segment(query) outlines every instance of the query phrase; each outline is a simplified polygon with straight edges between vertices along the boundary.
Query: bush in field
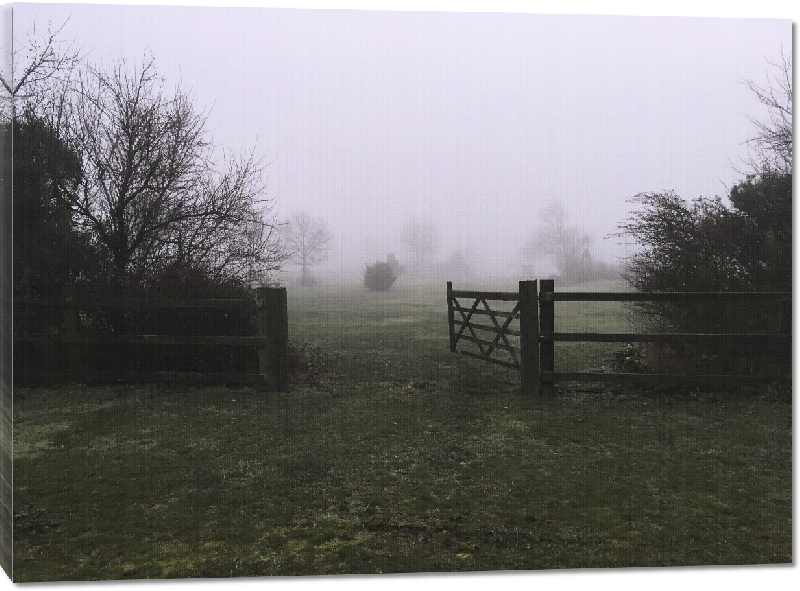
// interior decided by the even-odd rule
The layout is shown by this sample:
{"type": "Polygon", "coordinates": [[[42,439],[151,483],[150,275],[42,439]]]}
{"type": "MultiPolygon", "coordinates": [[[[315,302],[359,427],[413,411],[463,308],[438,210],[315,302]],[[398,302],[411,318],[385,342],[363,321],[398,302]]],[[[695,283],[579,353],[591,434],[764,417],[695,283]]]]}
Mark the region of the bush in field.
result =
{"type": "MultiPolygon", "coordinates": [[[[732,188],[730,199],[733,207],[727,206],[720,198],[685,201],[672,192],[643,194],[634,198],[641,206],[622,228],[640,247],[628,261],[626,278],[634,289],[645,292],[714,292],[791,291],[791,175],[766,174],[750,178],[732,188]]],[[[727,302],[723,305],[712,298],[680,304],[668,302],[643,302],[636,304],[659,332],[789,334],[791,327],[791,308],[790,303],[761,306],[748,302],[727,302]]],[[[653,345],[648,348],[648,365],[665,364],[665,370],[672,368],[684,373],[683,362],[694,360],[698,371],[704,367],[708,373],[756,373],[789,375],[790,360],[789,349],[781,350],[779,341],[766,343],[742,338],[677,346],[653,345]]]]}
{"type": "Polygon", "coordinates": [[[379,262],[367,267],[364,273],[364,286],[368,289],[374,291],[384,291],[389,289],[395,282],[399,276],[398,268],[394,265],[388,262],[379,262]]]}

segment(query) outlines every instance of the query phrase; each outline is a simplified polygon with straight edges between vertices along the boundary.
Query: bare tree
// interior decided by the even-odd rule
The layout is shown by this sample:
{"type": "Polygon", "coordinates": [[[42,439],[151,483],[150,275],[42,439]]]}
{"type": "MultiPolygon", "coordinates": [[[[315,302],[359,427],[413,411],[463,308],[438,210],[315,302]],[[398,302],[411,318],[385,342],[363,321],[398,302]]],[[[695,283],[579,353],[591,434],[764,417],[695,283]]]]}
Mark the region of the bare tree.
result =
{"type": "Polygon", "coordinates": [[[280,240],[276,224],[271,223],[272,202],[268,200],[257,201],[252,198],[265,192],[262,180],[263,165],[251,155],[247,157],[239,157],[229,160],[226,171],[208,185],[206,181],[197,201],[198,211],[205,215],[184,216],[163,236],[157,235],[150,253],[150,266],[159,261],[166,263],[177,261],[182,265],[201,269],[211,276],[238,277],[252,283],[264,284],[268,282],[272,271],[279,270],[282,262],[287,258],[280,240]]]}
{"type": "Polygon", "coordinates": [[[223,173],[215,171],[206,130],[206,115],[195,111],[188,95],[180,90],[167,94],[150,58],[132,69],[123,60],[109,72],[87,67],[78,78],[77,91],[69,102],[70,114],[63,131],[65,139],[81,160],[82,176],[77,186],[63,186],[63,194],[83,226],[91,232],[108,257],[113,284],[120,285],[172,260],[201,266],[213,272],[244,275],[265,274],[280,262],[280,253],[267,218],[272,202],[261,199],[263,164],[252,156],[231,160],[223,173]]]}
{"type": "Polygon", "coordinates": [[[539,259],[551,256],[560,273],[565,274],[578,266],[582,258],[582,250],[583,244],[578,230],[568,224],[568,214],[562,201],[551,201],[542,208],[540,224],[536,231],[532,240],[525,246],[524,252],[525,258],[539,259]]]}
{"type": "Polygon", "coordinates": [[[425,222],[413,220],[403,228],[403,239],[414,257],[414,263],[417,268],[422,268],[431,264],[440,247],[439,233],[436,225],[430,222],[425,222]]]}
{"type": "Polygon", "coordinates": [[[62,93],[53,91],[67,84],[80,60],[80,51],[71,43],[59,40],[59,36],[67,22],[54,30],[49,24],[42,36],[37,33],[35,25],[29,35],[27,42],[20,51],[15,48],[16,41],[12,36],[10,48],[4,48],[5,54],[0,72],[0,111],[5,118],[12,117],[23,104],[35,105],[44,101],[52,101],[62,93]]]}
{"type": "Polygon", "coordinates": [[[285,245],[291,261],[301,266],[301,285],[308,285],[314,282],[307,271],[309,267],[322,261],[327,258],[327,246],[332,237],[323,221],[304,212],[298,212],[286,225],[284,231],[285,245]]]}
{"type": "Polygon", "coordinates": [[[783,55],[781,64],[771,63],[775,70],[775,78],[764,87],[757,85],[751,79],[745,82],[761,103],[768,109],[769,119],[765,121],[754,117],[749,118],[755,126],[758,134],[749,141],[755,148],[759,161],[753,163],[753,168],[762,172],[764,167],[782,174],[792,174],[793,146],[793,127],[792,122],[793,110],[792,57],[783,55]]]}

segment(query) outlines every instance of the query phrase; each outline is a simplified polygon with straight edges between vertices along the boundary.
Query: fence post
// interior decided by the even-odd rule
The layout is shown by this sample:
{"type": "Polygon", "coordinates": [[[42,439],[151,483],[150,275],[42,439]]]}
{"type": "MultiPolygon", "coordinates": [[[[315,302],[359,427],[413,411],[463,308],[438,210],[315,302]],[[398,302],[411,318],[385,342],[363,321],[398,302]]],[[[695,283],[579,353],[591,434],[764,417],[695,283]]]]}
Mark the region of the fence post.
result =
{"type": "MultiPolygon", "coordinates": [[[[554,342],[550,340],[541,341],[539,348],[540,356],[540,395],[544,398],[552,397],[554,394],[554,383],[552,377],[544,378],[541,373],[548,372],[552,374],[554,371],[554,342]]],[[[538,300],[540,316],[539,321],[539,332],[543,334],[554,332],[554,303],[552,299],[542,300],[541,294],[546,293],[552,293],[554,290],[554,280],[541,280],[538,300]]]]}
{"type": "Polygon", "coordinates": [[[537,281],[519,281],[520,345],[520,356],[521,386],[522,394],[536,397],[540,397],[539,336],[539,319],[537,281]]]}
{"type": "Polygon", "coordinates": [[[63,309],[64,313],[65,341],[67,369],[67,373],[70,381],[77,381],[79,370],[79,343],[77,342],[78,332],[77,290],[75,285],[71,284],[68,289],[68,295],[63,309]]]}
{"type": "Polygon", "coordinates": [[[259,371],[261,383],[271,390],[284,391],[288,390],[289,381],[288,360],[288,317],[286,288],[260,287],[256,289],[257,299],[259,336],[262,340],[262,344],[259,348],[259,371]]]}
{"type": "Polygon", "coordinates": [[[456,352],[456,344],[454,326],[454,309],[452,299],[452,281],[447,281],[447,294],[448,316],[449,334],[450,352],[456,352]]]}

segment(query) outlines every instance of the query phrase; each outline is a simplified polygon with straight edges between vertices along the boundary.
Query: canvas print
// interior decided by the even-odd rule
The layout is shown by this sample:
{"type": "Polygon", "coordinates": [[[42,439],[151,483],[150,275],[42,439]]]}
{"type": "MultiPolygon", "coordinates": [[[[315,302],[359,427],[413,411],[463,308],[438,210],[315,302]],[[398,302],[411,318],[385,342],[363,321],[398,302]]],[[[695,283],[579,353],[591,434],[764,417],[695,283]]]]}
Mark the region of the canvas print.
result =
{"type": "Polygon", "coordinates": [[[790,20],[458,12],[15,3],[3,13],[0,121],[2,277],[2,493],[0,563],[13,582],[124,580],[792,564],[792,290],[793,40],[790,20]]]}

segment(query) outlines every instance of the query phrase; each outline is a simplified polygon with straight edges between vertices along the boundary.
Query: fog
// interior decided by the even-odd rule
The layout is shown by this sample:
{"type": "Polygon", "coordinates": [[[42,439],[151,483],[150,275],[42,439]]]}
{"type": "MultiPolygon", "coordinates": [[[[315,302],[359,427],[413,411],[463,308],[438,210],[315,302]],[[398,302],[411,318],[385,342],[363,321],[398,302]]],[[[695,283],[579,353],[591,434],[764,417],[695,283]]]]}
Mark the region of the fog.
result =
{"type": "Polygon", "coordinates": [[[630,213],[628,198],[643,191],[674,190],[685,198],[722,195],[739,179],[753,127],[748,118],[767,116],[743,81],[767,84],[771,62],[792,51],[792,32],[790,20],[424,12],[41,4],[14,4],[15,32],[20,39],[34,27],[66,22],[61,38],[76,41],[90,62],[103,65],[122,58],[134,63],[150,51],[167,82],[192,91],[197,108],[209,111],[209,126],[215,143],[241,153],[254,149],[269,161],[267,186],[280,220],[302,210],[323,218],[332,236],[328,259],[313,270],[324,276],[356,276],[366,265],[395,252],[402,263],[411,260],[402,229],[412,222],[433,224],[439,233],[438,263],[460,250],[483,277],[520,275],[531,270],[521,252],[541,224],[541,211],[549,202],[562,201],[577,233],[590,236],[593,257],[613,262],[626,254],[618,238],[607,238],[630,213]]]}

